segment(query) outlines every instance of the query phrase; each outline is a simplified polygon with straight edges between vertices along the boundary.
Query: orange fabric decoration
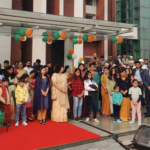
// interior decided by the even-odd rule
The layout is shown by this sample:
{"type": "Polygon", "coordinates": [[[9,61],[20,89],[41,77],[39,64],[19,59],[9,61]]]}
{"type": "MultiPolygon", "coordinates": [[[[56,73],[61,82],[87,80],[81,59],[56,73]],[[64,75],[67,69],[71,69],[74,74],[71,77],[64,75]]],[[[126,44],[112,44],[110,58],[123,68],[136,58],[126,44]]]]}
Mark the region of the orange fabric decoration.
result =
{"type": "Polygon", "coordinates": [[[123,38],[122,37],[118,37],[117,40],[118,43],[122,43],[123,42],[123,38]]]}
{"type": "Polygon", "coordinates": [[[69,49],[68,53],[70,54],[74,54],[74,49],[69,49]]]}
{"type": "Polygon", "coordinates": [[[79,61],[83,61],[83,58],[79,58],[79,61]]]}
{"type": "Polygon", "coordinates": [[[78,41],[78,44],[82,44],[82,40],[80,38],[78,41]]]}
{"type": "Polygon", "coordinates": [[[91,42],[95,41],[94,40],[94,36],[93,35],[89,35],[88,37],[88,41],[91,42]]]}
{"type": "Polygon", "coordinates": [[[20,37],[22,36],[19,37],[20,41],[24,41],[25,39],[25,37],[20,37]]]}
{"type": "Polygon", "coordinates": [[[28,29],[25,31],[25,35],[28,37],[31,37],[33,33],[32,30],[28,29]]]}
{"type": "Polygon", "coordinates": [[[48,37],[47,41],[50,42],[54,41],[53,40],[53,38],[52,37],[48,37]]]}
{"type": "Polygon", "coordinates": [[[82,36],[78,36],[78,39],[82,39],[82,36]]]}
{"type": "Polygon", "coordinates": [[[65,32],[62,32],[60,35],[61,40],[62,39],[66,39],[67,35],[65,32]]]}
{"type": "Polygon", "coordinates": [[[73,73],[75,73],[75,71],[76,67],[73,67],[73,73]]]}

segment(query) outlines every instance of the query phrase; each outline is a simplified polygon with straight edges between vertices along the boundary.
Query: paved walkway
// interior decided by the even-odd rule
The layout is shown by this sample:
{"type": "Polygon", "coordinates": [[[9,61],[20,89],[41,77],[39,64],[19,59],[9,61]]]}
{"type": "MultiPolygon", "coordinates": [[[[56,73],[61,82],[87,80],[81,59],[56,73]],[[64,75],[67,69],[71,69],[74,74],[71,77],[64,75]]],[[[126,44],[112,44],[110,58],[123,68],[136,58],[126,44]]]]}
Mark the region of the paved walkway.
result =
{"type": "MultiPolygon", "coordinates": [[[[137,122],[133,125],[131,125],[127,122],[124,122],[120,124],[114,123],[112,118],[108,117],[108,118],[100,116],[98,116],[98,118],[100,121],[100,123],[93,123],[92,118],[91,116],[91,122],[90,120],[89,124],[95,126],[99,128],[119,135],[119,140],[123,142],[123,144],[128,145],[130,144],[133,139],[134,135],[134,132],[140,127],[136,124],[139,122],[135,121],[137,122]],[[130,134],[128,135],[125,134],[130,134]]],[[[88,125],[82,123],[78,121],[75,121],[71,119],[68,122],[76,126],[80,127],[84,129],[102,136],[107,139],[100,141],[91,143],[82,145],[69,148],[63,149],[66,150],[123,150],[123,148],[117,143],[112,139],[108,139],[108,138],[110,134],[107,133],[98,129],[92,127],[88,125]]],[[[144,114],[145,110],[143,110],[142,113],[142,124],[145,125],[150,125],[150,118],[144,118],[143,112],[144,114]]],[[[84,122],[86,118],[82,118],[82,119],[84,122]]]]}

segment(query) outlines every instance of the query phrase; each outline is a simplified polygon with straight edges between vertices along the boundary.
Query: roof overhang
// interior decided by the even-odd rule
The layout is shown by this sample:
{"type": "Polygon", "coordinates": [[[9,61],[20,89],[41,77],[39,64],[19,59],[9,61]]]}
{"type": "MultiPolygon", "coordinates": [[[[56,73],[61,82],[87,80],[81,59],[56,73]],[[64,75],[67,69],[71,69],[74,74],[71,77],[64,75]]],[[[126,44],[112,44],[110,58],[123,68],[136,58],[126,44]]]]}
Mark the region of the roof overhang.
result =
{"type": "MultiPolygon", "coordinates": [[[[81,33],[94,34],[97,40],[103,39],[105,36],[110,37],[114,35],[119,35],[133,32],[133,27],[136,25],[130,24],[122,23],[99,20],[71,17],[61,16],[48,14],[31,12],[8,9],[0,8],[0,35],[9,36],[15,36],[15,30],[22,27],[25,28],[31,28],[34,30],[44,30],[49,31],[54,30],[70,32],[75,33],[81,33]]],[[[125,36],[124,36],[123,38],[129,38],[125,36]]],[[[41,36],[43,35],[39,35],[37,36],[41,36]]]]}

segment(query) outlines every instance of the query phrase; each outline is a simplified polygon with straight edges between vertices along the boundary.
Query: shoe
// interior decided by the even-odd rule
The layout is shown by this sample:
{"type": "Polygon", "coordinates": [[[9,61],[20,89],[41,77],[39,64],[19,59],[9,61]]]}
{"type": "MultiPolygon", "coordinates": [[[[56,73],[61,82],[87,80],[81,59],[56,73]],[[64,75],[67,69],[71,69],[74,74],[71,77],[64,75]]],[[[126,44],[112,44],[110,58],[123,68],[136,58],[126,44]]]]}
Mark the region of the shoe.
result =
{"type": "Polygon", "coordinates": [[[80,118],[79,116],[78,121],[82,120],[81,116],[80,118]]]}
{"type": "Polygon", "coordinates": [[[9,128],[11,125],[9,120],[8,123],[9,128]]]}
{"type": "Polygon", "coordinates": [[[15,123],[15,127],[18,127],[19,126],[19,122],[18,121],[15,123]]]}
{"type": "Polygon", "coordinates": [[[73,120],[78,121],[79,121],[77,117],[73,120]]]}
{"type": "Polygon", "coordinates": [[[150,114],[148,114],[143,117],[150,117],[150,114]]]}
{"type": "Polygon", "coordinates": [[[114,119],[114,123],[117,123],[117,119],[114,119]]]}
{"type": "Polygon", "coordinates": [[[94,120],[93,118],[93,122],[98,123],[99,123],[99,119],[98,121],[96,117],[94,120]]]}
{"type": "Polygon", "coordinates": [[[130,121],[129,124],[135,124],[135,121],[130,121]]]}
{"type": "Polygon", "coordinates": [[[31,118],[28,118],[28,121],[33,122],[35,121],[31,118]]]}
{"type": "Polygon", "coordinates": [[[4,125],[2,126],[7,127],[7,124],[5,123],[2,124],[4,125]]]}
{"type": "Polygon", "coordinates": [[[113,118],[114,116],[114,114],[111,114],[110,117],[113,118]]]}
{"type": "Polygon", "coordinates": [[[118,118],[117,123],[122,123],[123,121],[119,119],[118,118]]]}
{"type": "Polygon", "coordinates": [[[142,113],[145,115],[149,114],[146,112],[147,113],[142,113]]]}
{"type": "Polygon", "coordinates": [[[138,126],[141,126],[143,124],[140,122],[138,122],[138,126]]]}
{"type": "Polygon", "coordinates": [[[27,126],[29,125],[25,122],[27,121],[25,121],[21,123],[23,124],[21,125],[27,126]]]}
{"type": "Polygon", "coordinates": [[[90,118],[88,116],[85,121],[88,122],[90,121],[90,118]]]}

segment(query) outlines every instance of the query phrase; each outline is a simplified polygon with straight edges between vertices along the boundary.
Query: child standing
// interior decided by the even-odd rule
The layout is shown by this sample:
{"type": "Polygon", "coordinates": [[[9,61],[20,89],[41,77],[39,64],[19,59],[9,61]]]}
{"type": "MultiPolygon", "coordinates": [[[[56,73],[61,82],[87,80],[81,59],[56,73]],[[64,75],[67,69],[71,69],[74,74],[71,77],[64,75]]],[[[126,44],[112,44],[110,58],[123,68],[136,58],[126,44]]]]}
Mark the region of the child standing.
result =
{"type": "Polygon", "coordinates": [[[19,83],[17,87],[15,92],[16,102],[16,114],[15,118],[16,122],[15,126],[18,127],[19,125],[19,116],[21,113],[22,121],[22,125],[27,126],[28,124],[26,122],[26,104],[28,100],[28,92],[27,88],[24,87],[24,80],[25,79],[21,78],[19,79],[19,83]]]}
{"type": "Polygon", "coordinates": [[[28,94],[28,100],[26,104],[27,117],[28,121],[33,122],[34,121],[31,116],[32,113],[31,100],[29,93],[28,89],[29,91],[29,81],[28,83],[29,79],[29,75],[27,74],[25,74],[21,77],[26,81],[24,83],[24,87],[27,88],[28,94]]]}
{"type": "Polygon", "coordinates": [[[113,105],[114,117],[114,122],[117,123],[122,123],[122,120],[120,118],[120,109],[122,104],[123,98],[122,93],[118,91],[120,91],[120,89],[118,85],[117,84],[114,88],[115,92],[113,92],[112,97],[113,101],[113,105]]]}
{"type": "MultiPolygon", "coordinates": [[[[6,121],[6,117],[7,115],[7,120],[8,122],[11,118],[13,114],[13,112],[14,112],[12,107],[10,103],[10,99],[9,94],[7,89],[9,81],[9,79],[7,78],[3,78],[2,83],[2,85],[0,89],[0,107],[1,109],[4,113],[5,114],[4,123],[3,125],[6,127],[7,126],[6,121]]],[[[10,123],[8,123],[8,126],[10,126],[10,123]]]]}
{"type": "Polygon", "coordinates": [[[82,111],[83,98],[84,92],[84,84],[82,80],[81,73],[80,69],[76,69],[75,72],[74,79],[73,77],[72,84],[72,88],[73,104],[73,115],[75,120],[76,120],[80,119],[82,111]]]}
{"type": "Polygon", "coordinates": [[[98,86],[94,80],[92,80],[92,73],[88,71],[87,71],[84,78],[84,86],[85,90],[84,95],[85,97],[86,111],[87,120],[86,118],[87,123],[90,119],[89,117],[90,103],[92,106],[94,115],[93,118],[93,122],[99,123],[97,122],[99,122],[96,117],[96,105],[95,100],[96,96],[96,92],[98,88],[98,86]]]}
{"type": "Polygon", "coordinates": [[[141,90],[138,86],[138,82],[135,78],[132,82],[133,88],[132,86],[129,90],[129,96],[131,101],[132,109],[132,121],[129,122],[129,124],[133,124],[135,123],[136,113],[137,111],[138,119],[138,124],[140,127],[141,123],[141,104],[142,94],[141,90]]]}

